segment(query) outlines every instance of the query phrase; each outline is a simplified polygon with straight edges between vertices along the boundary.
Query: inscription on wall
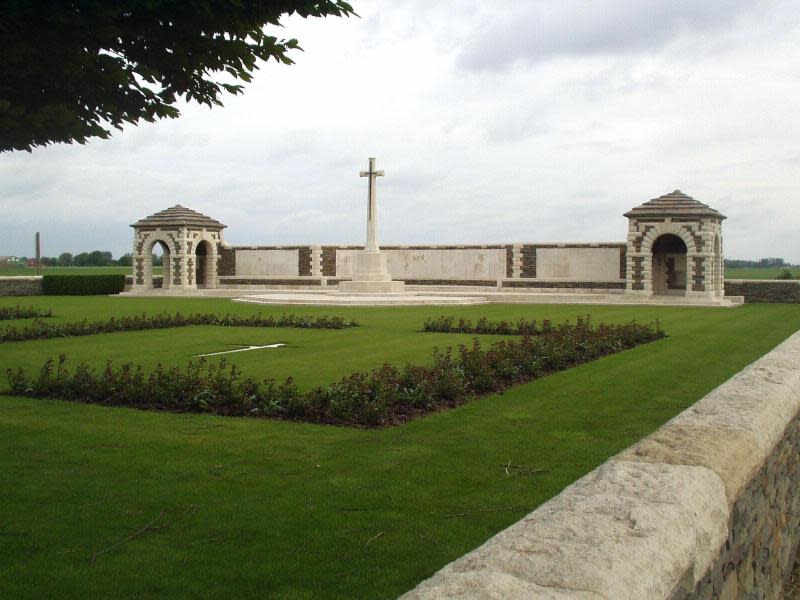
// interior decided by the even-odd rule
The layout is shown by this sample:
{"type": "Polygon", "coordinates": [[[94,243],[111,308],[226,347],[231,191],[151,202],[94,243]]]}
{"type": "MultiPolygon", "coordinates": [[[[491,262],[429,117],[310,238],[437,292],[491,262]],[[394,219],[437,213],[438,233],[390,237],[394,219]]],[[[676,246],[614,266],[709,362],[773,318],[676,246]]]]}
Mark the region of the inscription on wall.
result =
{"type": "MultiPolygon", "coordinates": [[[[503,279],[506,275],[506,248],[489,249],[465,248],[441,249],[401,249],[383,248],[382,252],[386,254],[388,269],[394,279],[503,279]]],[[[351,276],[353,250],[339,249],[336,253],[336,274],[340,277],[347,277],[351,276]]]]}
{"type": "Polygon", "coordinates": [[[299,276],[299,249],[256,249],[252,250],[242,249],[236,249],[235,261],[236,269],[236,276],[299,276]]]}
{"type": "Polygon", "coordinates": [[[575,281],[582,281],[615,280],[620,278],[620,250],[616,248],[562,248],[536,248],[536,277],[540,279],[569,279],[575,281]]]}

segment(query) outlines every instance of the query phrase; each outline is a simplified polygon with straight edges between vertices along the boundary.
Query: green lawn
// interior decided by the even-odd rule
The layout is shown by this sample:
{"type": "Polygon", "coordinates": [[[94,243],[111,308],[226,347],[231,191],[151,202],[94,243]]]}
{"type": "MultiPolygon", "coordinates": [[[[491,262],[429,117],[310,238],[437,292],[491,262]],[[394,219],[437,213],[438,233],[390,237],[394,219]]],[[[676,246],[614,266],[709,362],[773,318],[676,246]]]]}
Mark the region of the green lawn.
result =
{"type": "Polygon", "coordinates": [[[726,279],[776,279],[783,271],[788,270],[792,273],[793,278],[800,278],[800,268],[780,268],[776,267],[772,268],[731,268],[729,267],[725,269],[725,275],[726,279]]]}
{"type": "MultiPolygon", "coordinates": [[[[74,275],[111,274],[119,274],[130,275],[132,272],[132,267],[121,267],[114,266],[110,267],[42,267],[39,274],[74,275]]],[[[27,267],[23,266],[17,267],[2,266],[0,269],[0,276],[30,276],[37,275],[37,269],[34,267],[27,267]]],[[[156,265],[153,269],[154,274],[162,274],[162,267],[156,265]]]]}
{"type": "MultiPolygon", "coordinates": [[[[433,346],[457,343],[470,337],[421,333],[424,318],[445,313],[475,319],[549,318],[557,322],[591,312],[594,322],[660,319],[669,337],[399,427],[375,431],[264,420],[159,413],[0,396],[0,598],[85,597],[392,598],[516,520],[612,455],[648,433],[800,328],[800,305],[746,305],[738,309],[493,305],[455,308],[296,308],[292,312],[341,314],[363,323],[354,330],[321,331],[202,327],[0,344],[0,365],[38,368],[46,357],[63,353],[101,366],[106,358],[144,362],[184,360],[197,353],[224,349],[227,344],[285,342],[289,347],[228,355],[248,374],[281,377],[292,373],[303,387],[326,383],[350,372],[383,363],[428,362],[433,346]],[[546,471],[534,475],[503,467],[509,463],[546,471]]],[[[53,308],[58,321],[157,311],[282,312],[280,308],[236,304],[222,300],[83,297],[38,297],[22,302],[53,308]]],[[[2,298],[0,304],[17,304],[21,299],[2,298]]]]}

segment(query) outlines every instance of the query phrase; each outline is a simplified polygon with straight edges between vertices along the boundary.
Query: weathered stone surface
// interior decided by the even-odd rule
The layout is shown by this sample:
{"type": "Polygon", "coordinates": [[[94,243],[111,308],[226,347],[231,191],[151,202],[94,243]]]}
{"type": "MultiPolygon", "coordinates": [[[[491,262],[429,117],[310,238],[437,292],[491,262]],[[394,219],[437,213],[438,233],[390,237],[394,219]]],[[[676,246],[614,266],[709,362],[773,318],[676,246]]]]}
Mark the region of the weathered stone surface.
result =
{"type": "Polygon", "coordinates": [[[787,425],[800,411],[800,345],[794,335],[766,356],[749,366],[662,427],[656,432],[622,453],[620,459],[706,466],[718,474],[725,484],[729,503],[733,503],[784,435],[787,425]]]}
{"type": "Polygon", "coordinates": [[[483,579],[497,583],[503,577],[513,577],[516,590],[530,585],[529,597],[610,598],[618,599],[667,598],[685,572],[695,567],[706,568],[727,534],[728,514],[722,482],[708,468],[651,464],[612,460],[574,484],[519,522],[499,534],[478,549],[449,565],[403,598],[420,600],[447,597],[484,598],[483,579]],[[471,582],[474,587],[467,591],[464,582],[471,582]],[[537,587],[547,589],[540,596],[537,587]]]}
{"type": "Polygon", "coordinates": [[[800,303],[800,281],[796,280],[725,280],[725,294],[730,295],[744,296],[746,302],[779,303],[800,303]]]}
{"type": "Polygon", "coordinates": [[[43,293],[42,288],[42,276],[15,276],[13,277],[0,277],[0,296],[21,296],[40,295],[43,293]]]}

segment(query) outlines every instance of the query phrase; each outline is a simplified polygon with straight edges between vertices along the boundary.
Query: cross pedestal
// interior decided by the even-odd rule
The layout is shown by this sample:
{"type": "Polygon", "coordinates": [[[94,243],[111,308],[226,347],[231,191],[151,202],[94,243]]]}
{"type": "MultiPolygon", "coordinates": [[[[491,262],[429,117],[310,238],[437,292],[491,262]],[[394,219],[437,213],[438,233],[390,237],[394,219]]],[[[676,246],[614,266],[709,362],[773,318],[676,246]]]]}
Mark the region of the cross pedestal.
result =
{"type": "Polygon", "coordinates": [[[367,241],[364,249],[353,254],[352,261],[352,280],[339,282],[339,291],[346,293],[380,294],[391,293],[402,293],[404,289],[404,281],[393,281],[387,267],[386,256],[381,253],[377,241],[377,215],[376,192],[376,178],[385,174],[375,169],[375,158],[369,158],[369,170],[360,172],[360,177],[369,177],[367,221],[367,241]]]}

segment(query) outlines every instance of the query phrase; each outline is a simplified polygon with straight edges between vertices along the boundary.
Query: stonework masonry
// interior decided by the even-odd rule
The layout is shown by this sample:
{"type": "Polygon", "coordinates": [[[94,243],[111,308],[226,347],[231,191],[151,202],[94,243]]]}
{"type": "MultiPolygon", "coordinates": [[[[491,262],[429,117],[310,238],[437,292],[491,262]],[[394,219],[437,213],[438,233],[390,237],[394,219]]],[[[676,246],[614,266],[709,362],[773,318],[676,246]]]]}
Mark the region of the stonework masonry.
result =
{"type": "Polygon", "coordinates": [[[13,277],[0,277],[0,296],[21,296],[42,295],[42,276],[15,276],[13,277]]]}
{"type": "Polygon", "coordinates": [[[652,600],[778,600],[800,543],[800,331],[650,435],[613,458],[480,547],[448,565],[401,598],[409,600],[502,598],[652,600]]]}
{"type": "MultiPolygon", "coordinates": [[[[382,246],[373,268],[382,265],[390,279],[428,286],[468,285],[514,289],[613,292],[621,291],[635,296],[684,296],[714,303],[724,296],[722,237],[722,222],[726,216],[677,190],[648,201],[628,211],[628,236],[626,242],[399,245],[382,246]]],[[[185,290],[231,286],[232,279],[252,281],[255,287],[270,288],[270,277],[282,280],[283,287],[290,277],[300,279],[291,286],[316,285],[309,280],[322,278],[324,287],[350,288],[356,263],[359,278],[375,280],[375,272],[366,276],[362,245],[350,245],[232,246],[223,240],[223,223],[178,204],[134,223],[133,266],[133,291],[153,288],[152,249],[157,245],[164,249],[164,287],[185,290]]],[[[378,176],[379,171],[370,171],[365,176],[378,176]]]]}
{"type": "Polygon", "coordinates": [[[725,280],[725,294],[743,296],[746,302],[785,303],[800,303],[800,281],[796,280],[725,280]]]}

